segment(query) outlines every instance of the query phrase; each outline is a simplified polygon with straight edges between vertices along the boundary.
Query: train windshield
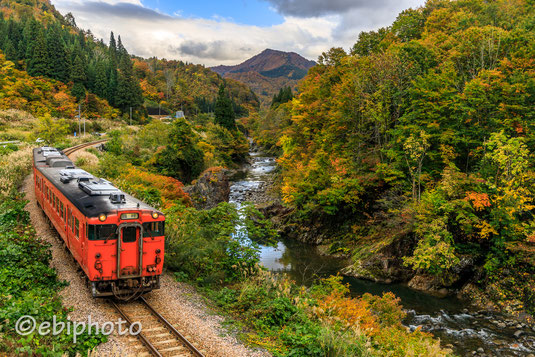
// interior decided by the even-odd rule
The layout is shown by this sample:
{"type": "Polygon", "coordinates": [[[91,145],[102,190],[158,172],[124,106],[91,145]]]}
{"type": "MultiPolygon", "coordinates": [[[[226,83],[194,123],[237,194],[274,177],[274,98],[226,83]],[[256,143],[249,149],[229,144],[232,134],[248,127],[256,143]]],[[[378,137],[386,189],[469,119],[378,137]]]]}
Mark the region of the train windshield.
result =
{"type": "Polygon", "coordinates": [[[88,225],[88,236],[89,240],[117,240],[117,225],[111,224],[107,224],[105,225],[88,225]]]}
{"type": "Polygon", "coordinates": [[[145,222],[147,223],[143,223],[143,236],[144,238],[149,237],[159,237],[164,236],[164,230],[165,222],[145,222]]]}

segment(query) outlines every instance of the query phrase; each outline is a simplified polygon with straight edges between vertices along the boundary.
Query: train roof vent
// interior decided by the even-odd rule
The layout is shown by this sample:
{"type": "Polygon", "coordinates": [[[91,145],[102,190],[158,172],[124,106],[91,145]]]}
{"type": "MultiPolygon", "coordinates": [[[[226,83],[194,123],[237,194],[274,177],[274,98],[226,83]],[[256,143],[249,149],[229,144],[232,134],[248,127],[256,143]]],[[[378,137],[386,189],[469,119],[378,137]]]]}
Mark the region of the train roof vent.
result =
{"type": "Polygon", "coordinates": [[[46,147],[42,147],[40,151],[42,152],[40,152],[45,158],[53,156],[62,156],[62,155],[56,148],[46,147]]]}
{"type": "Polygon", "coordinates": [[[57,168],[65,168],[68,166],[72,165],[72,163],[70,160],[63,158],[54,158],[50,160],[47,159],[48,164],[50,167],[57,168]]]}
{"type": "Polygon", "coordinates": [[[116,192],[118,193],[114,193],[110,194],[109,198],[111,202],[115,204],[119,204],[126,203],[126,199],[125,194],[121,192],[116,192]]]}
{"type": "Polygon", "coordinates": [[[110,182],[102,179],[98,181],[92,180],[84,180],[86,179],[80,180],[78,184],[81,189],[86,193],[91,196],[99,196],[115,194],[121,192],[117,188],[113,186],[110,182]]]}
{"type": "Polygon", "coordinates": [[[93,177],[92,175],[85,171],[80,169],[76,169],[75,170],[73,166],[67,166],[66,169],[60,171],[60,181],[64,183],[69,183],[71,180],[76,179],[86,178],[88,180],[92,179],[93,177]]]}

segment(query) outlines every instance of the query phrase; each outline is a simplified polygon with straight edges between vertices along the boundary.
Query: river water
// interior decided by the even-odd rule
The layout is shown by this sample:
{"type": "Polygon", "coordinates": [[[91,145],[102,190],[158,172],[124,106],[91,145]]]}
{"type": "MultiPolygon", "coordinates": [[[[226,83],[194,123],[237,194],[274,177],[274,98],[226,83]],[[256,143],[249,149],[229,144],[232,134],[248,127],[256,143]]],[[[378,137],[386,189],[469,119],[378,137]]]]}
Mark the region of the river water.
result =
{"type": "MultiPolygon", "coordinates": [[[[451,345],[455,353],[462,356],[528,356],[535,353],[535,331],[525,326],[498,314],[476,311],[463,302],[454,297],[440,298],[413,290],[402,284],[383,284],[352,278],[344,278],[349,285],[353,295],[358,296],[367,293],[379,295],[385,292],[392,292],[401,299],[401,303],[408,315],[402,323],[413,330],[419,328],[441,339],[443,346],[451,345]]],[[[309,285],[317,278],[335,274],[347,265],[347,261],[321,255],[315,247],[282,237],[276,247],[262,246],[260,254],[261,264],[271,271],[283,274],[287,274],[299,284],[309,285]]],[[[230,202],[238,204],[260,197],[264,197],[272,179],[276,166],[276,160],[272,157],[265,156],[260,152],[251,151],[251,162],[243,179],[235,181],[231,184],[230,202]]]]}

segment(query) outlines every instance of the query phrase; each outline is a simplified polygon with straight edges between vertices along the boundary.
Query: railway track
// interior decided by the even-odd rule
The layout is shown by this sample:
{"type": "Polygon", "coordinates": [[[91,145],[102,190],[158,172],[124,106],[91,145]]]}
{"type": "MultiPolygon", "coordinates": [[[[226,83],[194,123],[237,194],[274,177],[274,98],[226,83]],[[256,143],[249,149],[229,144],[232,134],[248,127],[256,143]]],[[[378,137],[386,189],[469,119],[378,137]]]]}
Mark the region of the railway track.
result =
{"type": "MultiPolygon", "coordinates": [[[[149,356],[163,356],[184,357],[188,356],[203,357],[205,356],[191,344],[186,337],[181,334],[160,314],[142,297],[137,300],[123,304],[119,304],[113,300],[109,300],[111,304],[127,323],[128,327],[138,321],[142,327],[141,332],[137,336],[141,342],[148,350],[144,355],[149,356]]],[[[137,356],[143,355],[140,351],[137,356]]]]}
{"type": "Polygon", "coordinates": [[[68,156],[77,151],[82,149],[96,145],[102,143],[106,142],[110,139],[104,139],[96,141],[85,143],[74,146],[70,148],[64,149],[63,152],[66,156],[68,156]]]}

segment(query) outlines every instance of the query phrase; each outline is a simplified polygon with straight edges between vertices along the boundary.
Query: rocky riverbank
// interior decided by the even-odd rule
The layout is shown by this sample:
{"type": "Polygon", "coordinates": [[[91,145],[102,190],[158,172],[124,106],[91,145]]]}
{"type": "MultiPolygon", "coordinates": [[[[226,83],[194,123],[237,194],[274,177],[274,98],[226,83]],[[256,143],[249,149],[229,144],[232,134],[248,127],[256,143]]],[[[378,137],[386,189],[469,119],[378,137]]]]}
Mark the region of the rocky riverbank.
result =
{"type": "Polygon", "coordinates": [[[269,268],[275,271],[286,271],[305,283],[311,274],[335,274],[339,272],[348,277],[351,288],[357,295],[367,291],[378,295],[385,291],[391,291],[402,298],[402,303],[407,309],[406,326],[412,329],[421,328],[452,344],[458,354],[479,356],[516,355],[528,356],[535,347],[535,336],[529,315],[501,314],[508,311],[493,303],[477,283],[482,273],[473,257],[463,256],[454,270],[455,274],[446,281],[436,277],[419,274],[404,265],[402,257],[410,255],[416,244],[411,227],[388,216],[388,222],[397,222],[394,228],[390,225],[381,226],[370,239],[353,242],[352,250],[344,250],[346,245],[332,244],[337,232],[326,229],[329,224],[317,221],[304,225],[296,221],[292,210],[282,205],[273,187],[276,170],[274,159],[265,156],[256,148],[252,153],[250,164],[244,167],[245,173],[231,184],[230,202],[252,201],[271,220],[279,230],[281,237],[285,237],[285,243],[280,242],[277,248],[266,248],[262,250],[269,268]],[[463,301],[472,303],[473,307],[461,308],[466,305],[463,301]],[[333,257],[342,258],[333,263],[333,257]],[[432,300],[432,306],[426,306],[432,300]]]}

